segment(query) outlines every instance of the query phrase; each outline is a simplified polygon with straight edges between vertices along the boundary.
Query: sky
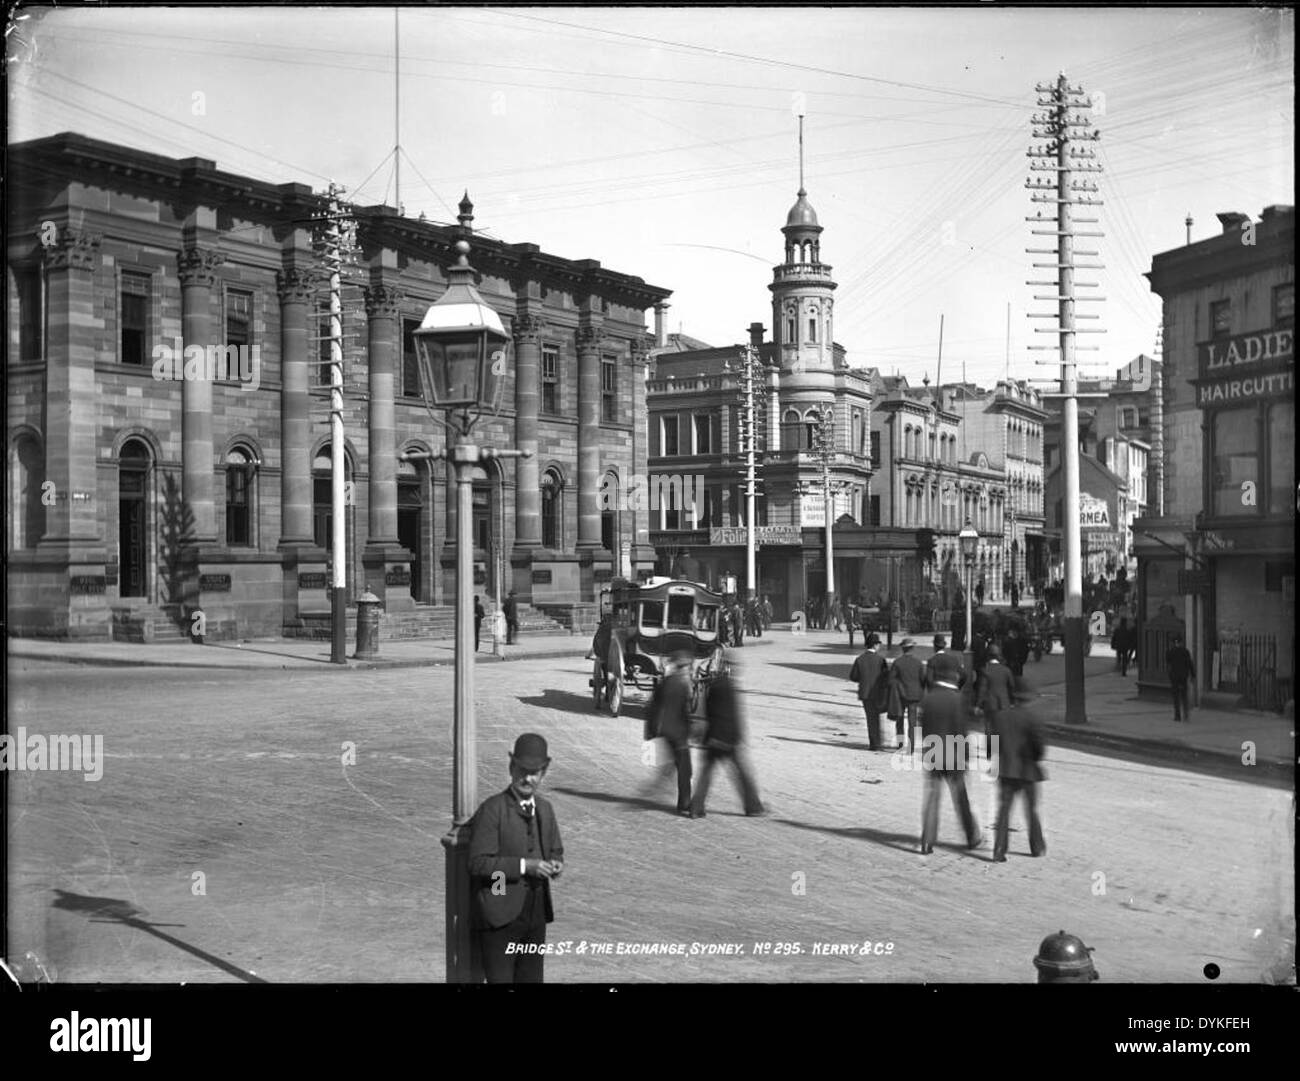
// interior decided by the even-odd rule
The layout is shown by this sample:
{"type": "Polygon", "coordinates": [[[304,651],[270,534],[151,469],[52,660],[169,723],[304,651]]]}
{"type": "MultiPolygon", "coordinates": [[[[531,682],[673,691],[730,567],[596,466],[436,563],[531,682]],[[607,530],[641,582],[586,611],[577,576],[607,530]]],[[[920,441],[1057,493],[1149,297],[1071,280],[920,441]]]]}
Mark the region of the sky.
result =
{"type": "Polygon", "coordinates": [[[1215,213],[1294,203],[1294,12],[1268,9],[999,8],[985,3],[971,8],[401,8],[127,8],[27,9],[8,35],[10,142],[70,131],[171,157],[209,157],[225,170],[272,182],[340,183],[360,206],[385,203],[447,223],[465,189],[475,203],[476,227],[505,242],[532,242],[561,257],[587,259],[673,291],[668,325],[715,346],[743,342],[754,320],[771,329],[770,271],[783,257],[782,227],[799,185],[798,113],[805,116],[805,186],[823,229],[821,250],[835,277],[835,334],[852,364],[921,379],[1052,378],[1051,354],[1026,348],[1055,341],[1029,313],[1054,310],[1028,282],[1043,276],[1024,249],[1052,243],[1024,219],[1038,210],[1025,187],[1038,85],[1066,76],[1090,95],[1100,165],[1098,223],[1096,287],[1079,292],[1106,298],[1079,308],[1098,315],[1080,375],[1105,375],[1155,346],[1161,308],[1143,276],[1154,254],[1185,244],[1189,213],[1194,241],[1220,232],[1215,213]],[[936,373],[943,319],[942,373],[936,373]]]}

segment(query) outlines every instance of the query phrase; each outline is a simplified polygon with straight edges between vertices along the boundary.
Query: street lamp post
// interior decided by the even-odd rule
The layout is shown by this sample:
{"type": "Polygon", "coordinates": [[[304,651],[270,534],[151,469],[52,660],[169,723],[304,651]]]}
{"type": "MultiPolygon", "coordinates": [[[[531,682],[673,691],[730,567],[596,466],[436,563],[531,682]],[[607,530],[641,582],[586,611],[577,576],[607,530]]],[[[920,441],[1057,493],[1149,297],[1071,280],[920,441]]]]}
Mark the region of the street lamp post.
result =
{"type": "Polygon", "coordinates": [[[979,534],[973,527],[971,520],[967,518],[963,528],[958,535],[962,555],[966,568],[965,606],[966,612],[965,626],[966,630],[964,658],[967,675],[967,686],[973,691],[974,672],[973,665],[972,591],[974,566],[979,534]]]}
{"type": "Polygon", "coordinates": [[[414,337],[422,390],[431,418],[445,425],[455,440],[443,453],[402,456],[406,458],[446,458],[454,466],[457,491],[455,656],[453,743],[453,825],[442,841],[446,855],[445,909],[447,944],[446,977],[449,983],[481,982],[481,963],[475,955],[472,931],[468,825],[476,807],[476,732],[473,693],[473,581],[472,490],[474,466],[494,458],[529,457],[532,452],[479,446],[470,439],[473,426],[483,413],[498,411],[505,383],[507,335],[498,315],[478,294],[469,262],[468,222],[461,217],[463,236],[456,242],[457,262],[450,270],[448,290],[428,310],[414,337]],[[446,412],[447,419],[438,416],[436,409],[446,412]]]}

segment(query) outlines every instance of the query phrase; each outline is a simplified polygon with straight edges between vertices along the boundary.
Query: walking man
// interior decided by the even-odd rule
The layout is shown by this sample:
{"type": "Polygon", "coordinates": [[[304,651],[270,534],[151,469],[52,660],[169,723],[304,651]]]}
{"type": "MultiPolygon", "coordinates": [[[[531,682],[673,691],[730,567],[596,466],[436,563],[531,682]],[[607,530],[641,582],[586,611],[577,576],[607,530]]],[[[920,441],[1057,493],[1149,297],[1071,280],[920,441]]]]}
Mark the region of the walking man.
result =
{"type": "Polygon", "coordinates": [[[1016,702],[1013,708],[1000,711],[995,718],[998,753],[999,802],[996,822],[993,858],[994,862],[1005,862],[1008,845],[1009,818],[1012,805],[1017,795],[1023,793],[1026,805],[1031,854],[1036,857],[1044,856],[1047,850],[1037,809],[1037,783],[1045,779],[1045,774],[1040,764],[1046,748],[1043,723],[1031,703],[1035,693],[1024,680],[1018,680],[1014,695],[1016,702]]]}
{"type": "Polygon", "coordinates": [[[691,655],[683,650],[672,657],[672,672],[667,672],[660,684],[657,707],[656,729],[657,735],[666,739],[671,747],[677,783],[676,812],[687,817],[691,809],[691,790],[692,766],[689,742],[691,723],[689,700],[691,687],[690,682],[691,655]]]}
{"type": "Polygon", "coordinates": [[[965,685],[966,674],[960,659],[956,654],[948,651],[946,647],[946,641],[943,635],[936,635],[933,640],[933,654],[926,665],[924,687],[929,688],[934,686],[941,680],[959,688],[965,685]]]}
{"type": "Polygon", "coordinates": [[[957,685],[946,678],[937,679],[922,701],[922,769],[925,775],[922,831],[920,849],[922,855],[931,854],[937,836],[940,790],[945,785],[949,788],[965,835],[968,849],[977,849],[984,840],[971,808],[966,785],[967,747],[966,705],[957,685]]]}
{"type": "Polygon", "coordinates": [[[848,678],[858,683],[858,696],[864,709],[870,750],[875,751],[881,750],[880,714],[886,707],[886,700],[888,672],[885,658],[878,653],[879,637],[873,633],[865,637],[865,649],[854,662],[848,678]]]}
{"type": "Polygon", "coordinates": [[[511,590],[502,608],[507,624],[507,644],[513,644],[519,631],[518,610],[515,591],[511,590]]]}
{"type": "Polygon", "coordinates": [[[554,920],[551,885],[563,871],[563,847],[553,806],[537,793],[550,762],[544,737],[532,733],[519,736],[509,757],[510,787],[484,801],[471,820],[470,869],[475,896],[475,928],[488,983],[543,983],[543,952],[524,952],[520,947],[538,948],[545,942],[546,924],[554,920]]]}
{"type": "Polygon", "coordinates": [[[1171,646],[1166,655],[1166,668],[1171,684],[1175,722],[1190,722],[1189,681],[1195,678],[1196,673],[1192,656],[1185,646],[1182,635],[1175,635],[1171,646]]]}
{"type": "Polygon", "coordinates": [[[984,724],[987,751],[991,759],[995,745],[993,737],[997,729],[997,721],[1000,714],[1012,707],[1014,691],[1013,673],[1003,662],[1002,653],[998,646],[994,645],[988,649],[988,661],[982,674],[979,702],[984,714],[984,724]]]}
{"type": "Polygon", "coordinates": [[[919,706],[924,693],[924,680],[925,672],[923,663],[913,652],[915,641],[907,636],[900,644],[901,654],[893,663],[890,669],[891,677],[897,690],[902,708],[902,719],[896,722],[896,728],[899,748],[908,748],[908,754],[915,747],[917,727],[919,723],[919,706]]]}
{"type": "Polygon", "coordinates": [[[705,757],[691,804],[691,818],[704,818],[712,772],[717,764],[729,760],[733,766],[744,812],[748,816],[764,814],[746,747],[746,729],[741,702],[741,696],[734,679],[735,663],[731,657],[724,657],[721,672],[711,683],[706,700],[706,711],[708,724],[705,757]]]}

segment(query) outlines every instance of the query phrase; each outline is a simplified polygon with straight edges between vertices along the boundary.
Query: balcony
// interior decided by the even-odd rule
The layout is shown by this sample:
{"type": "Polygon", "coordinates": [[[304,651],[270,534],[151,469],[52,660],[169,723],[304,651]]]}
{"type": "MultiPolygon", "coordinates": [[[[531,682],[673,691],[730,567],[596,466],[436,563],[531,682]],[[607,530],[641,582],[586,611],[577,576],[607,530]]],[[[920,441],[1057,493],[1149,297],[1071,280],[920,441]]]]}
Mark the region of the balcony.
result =
{"type": "Polygon", "coordinates": [[[831,272],[832,268],[828,265],[819,263],[796,264],[780,265],[774,268],[774,275],[773,284],[792,283],[824,283],[828,284],[832,282],[831,272]]]}

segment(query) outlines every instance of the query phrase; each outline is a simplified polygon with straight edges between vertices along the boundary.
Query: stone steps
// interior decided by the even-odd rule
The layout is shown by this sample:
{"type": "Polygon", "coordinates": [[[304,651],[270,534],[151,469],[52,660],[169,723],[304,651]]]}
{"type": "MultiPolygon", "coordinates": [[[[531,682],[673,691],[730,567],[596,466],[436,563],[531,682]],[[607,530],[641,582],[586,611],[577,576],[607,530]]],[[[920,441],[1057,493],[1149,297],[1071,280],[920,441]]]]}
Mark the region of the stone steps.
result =
{"type": "MultiPolygon", "coordinates": [[[[420,605],[413,611],[381,614],[379,633],[379,641],[423,639],[448,640],[455,637],[455,611],[451,605],[436,606],[420,605]]],[[[567,629],[545,614],[529,605],[519,604],[520,633],[562,633],[567,629]]],[[[294,637],[327,640],[331,638],[331,618],[328,612],[302,616],[302,626],[288,636],[294,637]]],[[[346,636],[349,643],[356,642],[357,609],[353,607],[347,610],[346,636]]]]}
{"type": "Polygon", "coordinates": [[[158,606],[146,604],[115,605],[111,608],[112,626],[112,640],[145,644],[189,644],[191,640],[189,634],[182,631],[182,618],[179,608],[175,606],[158,606]]]}

